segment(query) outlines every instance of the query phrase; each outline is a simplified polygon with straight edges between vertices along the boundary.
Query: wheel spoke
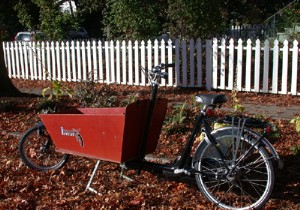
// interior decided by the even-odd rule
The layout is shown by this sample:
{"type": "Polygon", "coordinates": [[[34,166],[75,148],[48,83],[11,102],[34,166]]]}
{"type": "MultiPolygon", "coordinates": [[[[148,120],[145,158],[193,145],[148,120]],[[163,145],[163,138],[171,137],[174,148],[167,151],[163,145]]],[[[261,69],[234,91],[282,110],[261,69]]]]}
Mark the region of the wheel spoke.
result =
{"type": "Polygon", "coordinates": [[[69,156],[58,152],[56,152],[54,143],[52,145],[52,141],[43,124],[38,124],[38,125],[28,130],[21,139],[19,143],[19,151],[22,159],[25,164],[29,167],[36,170],[45,171],[52,169],[56,169],[62,167],[66,161],[69,156]]]}

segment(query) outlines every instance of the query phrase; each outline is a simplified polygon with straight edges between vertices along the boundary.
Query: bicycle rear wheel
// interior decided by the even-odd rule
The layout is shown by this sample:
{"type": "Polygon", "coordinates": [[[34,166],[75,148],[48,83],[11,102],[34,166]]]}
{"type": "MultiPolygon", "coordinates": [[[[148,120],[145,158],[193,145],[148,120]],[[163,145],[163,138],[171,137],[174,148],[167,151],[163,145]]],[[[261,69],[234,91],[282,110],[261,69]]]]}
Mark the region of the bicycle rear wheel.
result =
{"type": "Polygon", "coordinates": [[[274,183],[274,173],[273,166],[268,153],[265,148],[258,144],[254,145],[255,140],[251,139],[248,135],[237,135],[238,131],[238,128],[227,127],[216,130],[211,134],[216,138],[218,145],[224,156],[223,159],[219,154],[215,146],[204,141],[200,145],[196,151],[193,163],[196,171],[196,181],[199,188],[206,198],[220,207],[228,209],[254,209],[263,207],[271,195],[274,183]]]}
{"type": "Polygon", "coordinates": [[[20,156],[22,160],[29,168],[34,169],[40,171],[46,171],[61,168],[67,161],[69,155],[67,154],[60,153],[55,150],[55,146],[52,140],[45,127],[42,123],[40,123],[28,130],[19,141],[19,150],[20,156]]]}

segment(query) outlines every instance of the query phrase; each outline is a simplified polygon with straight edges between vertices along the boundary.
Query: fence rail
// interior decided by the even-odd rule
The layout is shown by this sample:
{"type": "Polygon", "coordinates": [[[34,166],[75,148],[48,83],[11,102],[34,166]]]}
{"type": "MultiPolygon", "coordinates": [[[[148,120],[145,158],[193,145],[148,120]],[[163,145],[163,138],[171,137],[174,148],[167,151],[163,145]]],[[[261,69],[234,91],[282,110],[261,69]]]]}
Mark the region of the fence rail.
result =
{"type": "Polygon", "coordinates": [[[161,81],[161,85],[168,86],[195,87],[204,87],[209,90],[213,89],[247,91],[268,93],[300,95],[298,78],[299,50],[297,41],[280,43],[276,39],[273,44],[267,40],[262,43],[257,39],[255,43],[250,40],[236,42],[232,39],[228,42],[224,39],[216,39],[203,41],[199,38],[195,42],[193,39],[173,42],[146,41],[81,41],[59,42],[31,42],[27,43],[15,42],[3,42],[5,60],[10,78],[18,78],[34,80],[53,80],[73,82],[91,80],[101,83],[112,83],[132,85],[148,85],[147,79],[141,71],[141,66],[150,68],[161,63],[175,63],[175,68],[167,68],[168,79],[161,81]]]}

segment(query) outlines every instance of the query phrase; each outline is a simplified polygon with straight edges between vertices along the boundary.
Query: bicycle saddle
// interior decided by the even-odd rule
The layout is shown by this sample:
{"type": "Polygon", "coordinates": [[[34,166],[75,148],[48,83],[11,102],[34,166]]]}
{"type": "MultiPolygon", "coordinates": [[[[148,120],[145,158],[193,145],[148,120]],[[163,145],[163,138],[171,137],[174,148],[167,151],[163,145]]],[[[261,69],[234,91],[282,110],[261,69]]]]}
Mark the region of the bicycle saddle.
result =
{"type": "Polygon", "coordinates": [[[198,94],[200,95],[196,95],[196,101],[203,104],[208,106],[212,106],[224,103],[227,101],[227,98],[225,94],[198,94]]]}

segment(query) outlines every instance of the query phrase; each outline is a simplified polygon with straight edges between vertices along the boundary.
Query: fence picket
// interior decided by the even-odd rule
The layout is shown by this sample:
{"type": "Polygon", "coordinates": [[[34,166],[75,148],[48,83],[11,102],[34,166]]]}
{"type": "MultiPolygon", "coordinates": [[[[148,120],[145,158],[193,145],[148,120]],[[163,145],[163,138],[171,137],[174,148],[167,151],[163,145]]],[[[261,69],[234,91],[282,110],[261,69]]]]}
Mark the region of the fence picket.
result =
{"type": "Polygon", "coordinates": [[[86,44],[83,40],[81,43],[81,44],[82,62],[82,70],[83,68],[82,77],[83,81],[87,81],[87,71],[86,56],[86,44]]]}
{"type": "MultiPolygon", "coordinates": [[[[142,67],[146,67],[146,50],[145,43],[143,40],[141,43],[141,55],[140,57],[141,61],[141,65],[142,67]]],[[[145,74],[142,72],[140,72],[141,76],[141,85],[144,86],[146,85],[146,81],[145,74]]]]}
{"type": "Polygon", "coordinates": [[[194,51],[195,51],[194,47],[195,43],[194,45],[194,41],[195,40],[191,39],[189,45],[189,52],[190,56],[189,54],[190,60],[190,68],[189,66],[190,70],[189,79],[189,85],[187,86],[192,87],[196,86],[195,85],[195,67],[194,62],[195,64],[194,57],[194,51]]]}
{"type": "MultiPolygon", "coordinates": [[[[46,43],[47,59],[47,75],[48,75],[47,79],[50,80],[52,79],[51,66],[51,51],[52,49],[50,47],[50,43],[48,42],[46,43]]],[[[27,70],[26,74],[28,75],[28,62],[26,62],[27,66],[26,64],[26,72],[27,70]]],[[[27,52],[26,50],[25,59],[26,61],[27,56],[27,52]]]]}
{"type": "Polygon", "coordinates": [[[297,94],[297,90],[298,72],[298,55],[299,53],[298,42],[296,39],[293,43],[292,56],[292,67],[291,84],[291,92],[294,96],[295,95],[297,94]]]}
{"type": "Polygon", "coordinates": [[[255,51],[255,60],[258,62],[255,62],[254,67],[254,91],[256,92],[260,92],[260,63],[261,51],[261,47],[260,40],[256,40],[255,51]]]}
{"type": "Polygon", "coordinates": [[[116,50],[116,83],[119,84],[121,83],[121,75],[120,60],[120,43],[118,39],[116,42],[116,48],[115,46],[116,50]]]}
{"type": "Polygon", "coordinates": [[[279,59],[279,41],[277,40],[274,41],[273,54],[273,68],[272,85],[272,93],[278,93],[278,78],[279,74],[278,76],[279,59]]]}
{"type": "Polygon", "coordinates": [[[7,62],[8,74],[9,77],[12,77],[12,73],[11,68],[12,70],[11,61],[11,57],[12,57],[10,53],[10,43],[7,43],[6,49],[6,53],[7,59],[6,58],[7,62]]]}
{"type": "MultiPolygon", "coordinates": [[[[33,52],[32,47],[33,43],[29,43],[29,63],[30,75],[30,79],[32,80],[36,79],[34,77],[34,72],[33,57],[33,52]]],[[[54,49],[55,49],[53,45],[53,52],[54,54],[54,49]]]]}
{"type": "MultiPolygon", "coordinates": [[[[168,43],[168,63],[173,63],[173,51],[172,40],[169,40],[168,43]]],[[[169,67],[171,68],[168,68],[168,80],[167,85],[169,86],[173,86],[173,68],[169,67]]]]}
{"type": "Polygon", "coordinates": [[[211,90],[212,88],[212,73],[211,75],[212,67],[212,63],[211,59],[212,53],[212,40],[206,40],[206,81],[205,79],[206,83],[206,86],[207,90],[211,90]]]}
{"type": "MultiPolygon", "coordinates": [[[[186,40],[183,40],[182,43],[182,69],[187,69],[187,51],[186,40]]],[[[185,88],[187,85],[187,71],[181,71],[182,73],[182,83],[181,83],[185,88]]]]}
{"type": "Polygon", "coordinates": [[[99,68],[99,76],[98,81],[103,82],[104,82],[104,71],[103,64],[104,66],[103,61],[103,52],[102,47],[103,43],[100,41],[98,41],[98,52],[99,68]]]}
{"type": "Polygon", "coordinates": [[[286,40],[285,39],[283,49],[283,53],[282,70],[282,74],[281,81],[282,79],[281,86],[281,92],[282,94],[286,94],[287,92],[288,76],[288,55],[289,51],[288,46],[288,41],[286,40]]]}
{"type": "Polygon", "coordinates": [[[127,52],[126,47],[126,42],[124,41],[122,41],[122,84],[126,84],[127,82],[127,64],[126,57],[127,53],[125,52],[127,52]]]}
{"type": "Polygon", "coordinates": [[[229,44],[229,50],[228,55],[229,53],[228,57],[229,61],[228,62],[228,88],[229,90],[233,90],[234,88],[235,71],[234,70],[234,58],[235,60],[234,53],[234,40],[232,39],[230,39],[229,44]]]}
{"type": "Polygon", "coordinates": [[[16,63],[16,74],[17,72],[16,77],[19,78],[20,78],[20,70],[19,55],[19,51],[18,53],[19,49],[18,44],[19,43],[15,42],[14,49],[15,49],[16,63]]]}
{"type": "Polygon", "coordinates": [[[93,74],[92,63],[92,59],[91,50],[92,50],[91,46],[91,42],[89,41],[87,41],[87,45],[86,49],[87,53],[87,65],[88,69],[87,67],[88,75],[87,73],[88,79],[88,81],[93,80],[93,74]]]}
{"type": "Polygon", "coordinates": [[[251,61],[252,57],[252,42],[249,38],[247,41],[246,58],[246,65],[245,82],[245,91],[250,91],[251,89],[251,73],[252,65],[251,61]]]}
{"type": "Polygon", "coordinates": [[[132,43],[130,40],[128,43],[128,82],[129,80],[128,84],[131,85],[133,85],[133,65],[132,67],[133,60],[132,49],[133,51],[132,47],[132,43]]]}
{"type": "Polygon", "coordinates": [[[70,43],[68,42],[66,42],[66,57],[67,61],[66,63],[67,67],[66,65],[67,71],[67,76],[66,80],[69,82],[73,81],[72,80],[71,69],[71,62],[70,47],[70,43]]]}
{"type": "Polygon", "coordinates": [[[75,63],[76,59],[75,60],[76,56],[76,53],[75,48],[76,50],[75,43],[74,41],[71,41],[71,52],[72,62],[73,60],[72,65],[72,77],[71,81],[76,82],[77,80],[77,76],[76,72],[77,74],[76,67],[76,61],[75,63]]]}
{"type": "Polygon", "coordinates": [[[139,64],[139,48],[138,41],[135,41],[134,44],[134,73],[135,71],[134,76],[134,83],[135,85],[139,85],[140,81],[139,80],[139,73],[140,69],[139,64]]]}
{"type": "MultiPolygon", "coordinates": [[[[153,54],[153,49],[151,40],[148,40],[147,45],[147,64],[148,64],[147,68],[150,69],[152,68],[153,60],[153,56],[152,52],[153,54]]],[[[149,82],[148,80],[147,82],[149,82]]]]}
{"type": "Polygon", "coordinates": [[[67,76],[66,67],[66,60],[65,62],[66,54],[65,56],[66,52],[65,44],[63,41],[61,44],[61,53],[62,67],[61,65],[62,73],[62,81],[66,81],[66,74],[67,76]]]}
{"type": "Polygon", "coordinates": [[[267,93],[269,88],[269,65],[270,49],[269,42],[267,39],[264,44],[264,51],[263,56],[264,54],[264,59],[263,76],[263,83],[262,92],[267,93]]]}
{"type": "MultiPolygon", "coordinates": [[[[180,62],[175,62],[175,86],[180,86],[180,62]]],[[[180,61],[180,53],[181,47],[179,43],[179,42],[178,38],[175,42],[175,59],[176,61],[180,61]]]]}
{"type": "Polygon", "coordinates": [[[16,72],[15,68],[16,70],[15,59],[14,50],[13,43],[11,43],[10,50],[12,61],[12,71],[13,69],[11,76],[16,77],[16,72]]]}
{"type": "MultiPolygon", "coordinates": [[[[23,47],[21,43],[19,41],[18,45],[20,56],[21,69],[21,73],[20,78],[26,79],[25,78],[25,71],[24,62],[24,58],[23,47]]],[[[25,60],[26,62],[28,61],[26,60],[25,60]]]]}
{"type": "Polygon", "coordinates": [[[243,77],[242,71],[243,55],[243,42],[240,38],[238,41],[237,52],[237,65],[236,82],[236,88],[238,91],[242,91],[242,75],[243,77]]]}
{"type": "Polygon", "coordinates": [[[56,80],[60,81],[61,79],[61,72],[60,57],[60,49],[61,51],[59,43],[57,40],[56,45],[56,49],[55,47],[56,51],[56,56],[57,72],[56,71],[57,75],[57,76],[58,77],[53,79],[56,80]]]}
{"type": "Polygon", "coordinates": [[[226,57],[226,45],[225,41],[227,41],[223,38],[222,40],[221,38],[221,53],[220,58],[221,56],[220,65],[220,88],[222,89],[226,89],[225,87],[226,71],[225,73],[226,57]]]}
{"type": "Polygon", "coordinates": [[[219,80],[218,75],[218,41],[215,37],[215,39],[213,39],[212,55],[213,61],[212,68],[213,66],[212,73],[212,80],[213,78],[212,84],[212,88],[217,89],[218,87],[218,78],[219,80]]]}

